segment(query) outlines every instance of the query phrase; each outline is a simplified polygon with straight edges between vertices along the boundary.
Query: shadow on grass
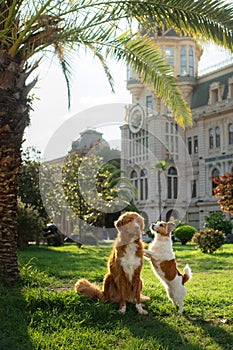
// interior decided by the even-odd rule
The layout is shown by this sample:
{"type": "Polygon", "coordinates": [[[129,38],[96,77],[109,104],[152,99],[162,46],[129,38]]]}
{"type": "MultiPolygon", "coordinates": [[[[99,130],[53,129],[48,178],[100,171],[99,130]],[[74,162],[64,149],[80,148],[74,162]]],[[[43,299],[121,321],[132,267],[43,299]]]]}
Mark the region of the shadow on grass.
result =
{"type": "Polygon", "coordinates": [[[191,323],[195,326],[201,327],[205,334],[209,336],[215,343],[219,345],[219,347],[224,348],[224,350],[232,350],[233,348],[233,319],[231,322],[232,328],[231,326],[232,331],[231,333],[225,330],[224,328],[224,324],[220,325],[221,321],[220,319],[218,324],[215,322],[211,321],[197,320],[192,320],[188,318],[191,323]]]}
{"type": "Polygon", "coordinates": [[[5,288],[0,286],[0,350],[31,350],[32,346],[28,332],[28,320],[27,307],[26,303],[21,294],[20,288],[5,288]]]}
{"type": "MultiPolygon", "coordinates": [[[[147,316],[137,314],[135,306],[131,304],[127,304],[127,310],[125,315],[120,315],[118,312],[118,304],[109,303],[105,304],[88,299],[82,296],[75,297],[80,301],[76,322],[78,323],[83,320],[82,327],[91,327],[95,332],[104,331],[106,335],[109,334],[117,334],[118,339],[116,342],[115,347],[110,347],[107,349],[130,349],[131,342],[134,341],[135,349],[161,349],[172,350],[176,349],[183,350],[204,350],[199,344],[192,344],[180,333],[167,322],[165,317],[158,316],[158,318],[150,312],[147,316]],[[117,342],[119,343],[123,342],[121,346],[117,347],[117,342]]],[[[183,319],[181,315],[181,323],[183,319]]]]}

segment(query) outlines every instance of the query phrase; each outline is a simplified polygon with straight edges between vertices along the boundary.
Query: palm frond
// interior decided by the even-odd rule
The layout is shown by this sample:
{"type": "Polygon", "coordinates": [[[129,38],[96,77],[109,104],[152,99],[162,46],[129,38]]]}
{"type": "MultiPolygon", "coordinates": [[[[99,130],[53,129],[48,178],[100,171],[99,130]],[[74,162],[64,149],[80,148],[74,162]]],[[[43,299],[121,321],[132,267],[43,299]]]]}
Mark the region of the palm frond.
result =
{"type": "MultiPolygon", "coordinates": [[[[191,125],[191,114],[179,91],[172,73],[162,58],[158,48],[150,41],[144,38],[131,40],[134,38],[132,27],[126,37],[117,40],[123,18],[131,27],[131,18],[135,18],[145,29],[151,32],[152,28],[162,27],[171,28],[182,35],[191,35],[196,38],[200,38],[203,42],[211,41],[233,51],[233,4],[227,4],[222,0],[131,0],[55,0],[13,0],[1,3],[0,24],[0,39],[1,47],[13,57],[17,55],[25,62],[35,54],[43,53],[54,45],[62,46],[66,49],[78,50],[82,47],[88,47],[101,62],[113,91],[113,80],[106,61],[109,53],[118,60],[122,59],[125,63],[130,64],[142,81],[153,89],[172,110],[175,118],[181,126],[191,125]]],[[[67,60],[62,60],[61,64],[67,84],[69,96],[69,66],[67,60]]]]}
{"type": "Polygon", "coordinates": [[[146,2],[142,1],[138,1],[132,9],[132,16],[136,18],[144,27],[151,31],[152,23],[157,27],[173,28],[177,32],[191,35],[196,38],[200,38],[203,42],[211,41],[218,45],[220,45],[229,50],[233,51],[233,4],[228,4],[224,1],[220,0],[199,0],[195,1],[191,0],[165,0],[149,1],[146,2]]]}
{"type": "Polygon", "coordinates": [[[98,49],[98,46],[93,45],[88,43],[86,43],[86,47],[90,49],[93,53],[95,57],[97,57],[103,68],[106,76],[107,78],[113,93],[115,92],[114,87],[114,80],[111,74],[110,70],[102,53],[102,48],[98,49]]]}
{"type": "Polygon", "coordinates": [[[180,126],[184,128],[192,125],[191,112],[178,88],[176,80],[171,69],[167,64],[161,54],[160,48],[155,45],[152,40],[140,37],[136,39],[128,41],[128,36],[126,42],[124,36],[121,36],[119,40],[119,45],[112,48],[108,53],[118,60],[124,61],[131,66],[136,73],[142,83],[146,85],[155,92],[172,111],[173,117],[180,126]]]}

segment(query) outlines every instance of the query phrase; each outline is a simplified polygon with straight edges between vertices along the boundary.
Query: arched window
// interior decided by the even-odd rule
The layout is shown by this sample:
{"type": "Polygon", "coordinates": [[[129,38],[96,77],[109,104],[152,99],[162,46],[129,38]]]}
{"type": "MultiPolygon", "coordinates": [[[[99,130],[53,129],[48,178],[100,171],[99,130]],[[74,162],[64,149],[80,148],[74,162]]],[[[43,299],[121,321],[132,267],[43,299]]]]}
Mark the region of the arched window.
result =
{"type": "Polygon", "coordinates": [[[178,194],[178,182],[177,171],[175,167],[170,167],[168,170],[168,184],[167,182],[168,188],[168,199],[176,199],[178,194]]]}
{"type": "Polygon", "coordinates": [[[220,147],[220,129],[221,128],[217,127],[215,129],[215,139],[216,147],[220,147]]]}
{"type": "Polygon", "coordinates": [[[144,200],[148,199],[148,179],[147,172],[144,168],[142,171],[141,169],[140,176],[140,200],[144,200]]]}
{"type": "Polygon", "coordinates": [[[189,48],[189,74],[190,76],[194,76],[194,59],[193,48],[191,45],[189,48]]]}
{"type": "Polygon", "coordinates": [[[212,128],[210,129],[209,130],[209,147],[211,150],[214,146],[214,133],[212,128]]]}
{"type": "MultiPolygon", "coordinates": [[[[130,178],[133,185],[136,189],[138,193],[138,176],[136,171],[134,169],[131,173],[130,178]]],[[[135,197],[136,200],[138,196],[137,197],[137,193],[135,197]]]]}
{"type": "Polygon", "coordinates": [[[187,75],[186,62],[186,48],[185,46],[181,46],[180,51],[180,75],[183,76],[187,75]]]}
{"type": "Polygon", "coordinates": [[[231,145],[233,144],[233,125],[231,122],[228,127],[229,142],[230,146],[231,145]]]}
{"type": "Polygon", "coordinates": [[[219,177],[220,173],[218,169],[217,168],[213,169],[213,170],[211,174],[212,186],[212,193],[214,196],[214,190],[217,186],[216,182],[215,184],[215,179],[219,177]]]}

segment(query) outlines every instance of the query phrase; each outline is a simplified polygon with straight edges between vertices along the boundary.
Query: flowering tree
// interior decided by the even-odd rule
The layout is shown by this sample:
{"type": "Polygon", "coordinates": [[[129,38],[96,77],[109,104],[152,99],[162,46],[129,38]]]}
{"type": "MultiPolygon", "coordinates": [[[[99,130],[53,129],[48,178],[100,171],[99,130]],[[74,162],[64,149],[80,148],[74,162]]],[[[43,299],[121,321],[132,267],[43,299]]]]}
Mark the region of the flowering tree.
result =
{"type": "Polygon", "coordinates": [[[220,198],[218,202],[220,206],[222,211],[227,212],[228,212],[233,215],[233,174],[231,173],[227,173],[223,175],[218,177],[214,180],[217,185],[218,186],[214,189],[214,193],[216,198],[220,198]]]}

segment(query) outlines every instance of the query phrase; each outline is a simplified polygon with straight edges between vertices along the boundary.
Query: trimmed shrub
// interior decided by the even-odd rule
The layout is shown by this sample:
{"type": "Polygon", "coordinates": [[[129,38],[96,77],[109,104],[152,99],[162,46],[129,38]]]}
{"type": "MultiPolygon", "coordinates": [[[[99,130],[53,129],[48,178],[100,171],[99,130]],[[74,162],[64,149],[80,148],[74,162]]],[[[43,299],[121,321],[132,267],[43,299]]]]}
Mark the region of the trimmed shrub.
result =
{"type": "Polygon", "coordinates": [[[196,232],[193,238],[193,242],[198,246],[200,250],[204,253],[212,254],[215,251],[221,247],[224,242],[224,235],[222,231],[211,229],[213,228],[209,228],[199,231],[201,232],[196,232]]]}
{"type": "Polygon", "coordinates": [[[175,237],[180,240],[182,245],[184,245],[189,241],[191,240],[193,236],[196,231],[197,230],[193,227],[189,225],[181,225],[183,226],[178,226],[174,231],[173,233],[174,237],[175,237]]]}

